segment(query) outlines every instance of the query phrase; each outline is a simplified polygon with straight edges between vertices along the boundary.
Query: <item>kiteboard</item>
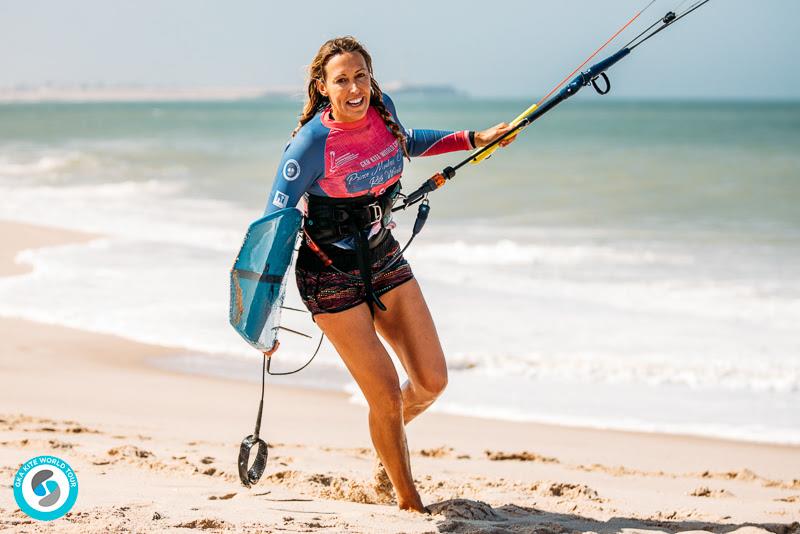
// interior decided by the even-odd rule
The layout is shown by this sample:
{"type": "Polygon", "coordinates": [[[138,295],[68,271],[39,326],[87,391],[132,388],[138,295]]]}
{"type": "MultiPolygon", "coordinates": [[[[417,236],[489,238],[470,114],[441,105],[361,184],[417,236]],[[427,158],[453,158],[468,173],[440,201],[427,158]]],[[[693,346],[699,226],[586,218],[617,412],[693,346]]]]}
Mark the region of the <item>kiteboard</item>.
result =
{"type": "Polygon", "coordinates": [[[301,211],[295,208],[286,208],[262,217],[250,225],[230,273],[230,299],[229,320],[234,329],[252,346],[262,351],[270,350],[276,341],[280,320],[280,314],[285,294],[288,268],[291,263],[303,217],[301,211]]]}

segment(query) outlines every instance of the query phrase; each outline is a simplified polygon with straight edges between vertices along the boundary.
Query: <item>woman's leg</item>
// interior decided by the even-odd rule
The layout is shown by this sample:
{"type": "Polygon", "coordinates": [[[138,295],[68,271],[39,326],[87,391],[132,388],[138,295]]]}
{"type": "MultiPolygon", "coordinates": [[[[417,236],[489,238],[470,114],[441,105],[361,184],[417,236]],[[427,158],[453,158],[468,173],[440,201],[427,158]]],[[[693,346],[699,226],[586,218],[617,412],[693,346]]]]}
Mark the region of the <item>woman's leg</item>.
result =
{"type": "Polygon", "coordinates": [[[424,508],[413,481],[404,426],[403,397],[394,365],[375,331],[370,311],[365,303],[348,310],[332,314],[315,314],[315,320],[336,349],[366,398],[369,406],[369,425],[371,437],[376,450],[385,467],[397,494],[398,506],[402,509],[411,509],[422,512],[424,508]]]}
{"type": "Polygon", "coordinates": [[[376,310],[375,323],[377,330],[392,347],[400,360],[409,378],[402,387],[403,409],[404,422],[407,423],[431,405],[447,385],[447,371],[445,359],[434,323],[417,281],[413,279],[382,295],[381,299],[388,309],[384,312],[376,310]]]}

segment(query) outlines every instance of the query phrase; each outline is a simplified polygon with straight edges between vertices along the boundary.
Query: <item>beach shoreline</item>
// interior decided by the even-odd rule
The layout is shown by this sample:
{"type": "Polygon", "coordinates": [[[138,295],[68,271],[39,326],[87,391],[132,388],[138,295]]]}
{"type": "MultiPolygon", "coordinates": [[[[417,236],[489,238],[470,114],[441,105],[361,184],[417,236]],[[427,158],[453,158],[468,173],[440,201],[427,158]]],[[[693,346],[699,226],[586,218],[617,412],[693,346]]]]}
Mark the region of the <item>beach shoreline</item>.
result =
{"type": "MultiPolygon", "coordinates": [[[[69,532],[106,528],[157,532],[173,528],[251,531],[376,532],[481,532],[501,525],[516,533],[554,527],[583,531],[617,531],[621,528],[728,531],[743,523],[788,524],[800,520],[800,447],[662,434],[610,431],[483,419],[433,413],[424,415],[408,429],[414,471],[425,503],[443,503],[440,515],[426,516],[400,512],[369,484],[373,459],[366,423],[366,408],[349,402],[346,394],[268,384],[264,431],[272,446],[264,480],[250,491],[240,487],[234,463],[239,441],[253,429],[259,389],[257,384],[167,371],[148,364],[150,360],[186,353],[181,349],[144,344],[116,337],[11,318],[0,318],[0,328],[5,344],[0,360],[5,386],[0,393],[0,473],[9,481],[20,464],[36,454],[49,453],[69,459],[81,481],[81,495],[71,515],[52,523],[57,531],[69,532]]],[[[21,250],[86,242],[99,236],[11,222],[0,222],[0,276],[23,276],[30,268],[12,261],[21,250]]],[[[25,533],[41,527],[18,511],[8,486],[0,501],[0,524],[25,533]]]]}

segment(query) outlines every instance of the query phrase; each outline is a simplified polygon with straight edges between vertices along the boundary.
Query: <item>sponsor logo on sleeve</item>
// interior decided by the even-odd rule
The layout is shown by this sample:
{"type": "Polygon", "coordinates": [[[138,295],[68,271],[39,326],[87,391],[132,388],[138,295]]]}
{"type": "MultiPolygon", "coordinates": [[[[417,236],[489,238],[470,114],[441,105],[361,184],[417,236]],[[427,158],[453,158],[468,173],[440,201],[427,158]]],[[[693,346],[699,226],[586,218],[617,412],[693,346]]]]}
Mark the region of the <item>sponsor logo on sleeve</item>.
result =
{"type": "Polygon", "coordinates": [[[284,165],[282,173],[284,178],[288,181],[293,181],[299,176],[300,172],[300,166],[298,162],[294,159],[290,159],[284,165]]]}
{"type": "Polygon", "coordinates": [[[289,196],[284,193],[279,191],[276,191],[275,195],[272,202],[273,205],[279,208],[285,208],[287,205],[289,196]]]}

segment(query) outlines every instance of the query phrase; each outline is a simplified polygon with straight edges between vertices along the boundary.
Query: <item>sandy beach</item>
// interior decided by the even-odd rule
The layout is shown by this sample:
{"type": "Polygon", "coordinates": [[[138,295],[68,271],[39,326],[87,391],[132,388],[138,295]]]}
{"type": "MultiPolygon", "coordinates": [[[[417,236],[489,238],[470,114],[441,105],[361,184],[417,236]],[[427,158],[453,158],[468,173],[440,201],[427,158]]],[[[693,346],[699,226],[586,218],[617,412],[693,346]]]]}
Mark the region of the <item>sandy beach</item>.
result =
{"type": "MultiPolygon", "coordinates": [[[[397,511],[389,494],[372,484],[373,455],[367,429],[366,408],[349,402],[347,395],[283,387],[272,376],[267,385],[263,434],[271,446],[265,477],[254,487],[246,490],[237,479],[236,462],[240,440],[253,429],[260,385],[170,372],[152,365],[157,359],[181,354],[183,350],[133,342],[122,338],[2,317],[0,361],[0,530],[15,532],[228,532],[641,532],[800,532],[800,447],[750,443],[661,434],[632,433],[541,425],[426,413],[407,428],[414,472],[423,499],[436,513],[423,515],[397,511]],[[12,492],[12,477],[22,463],[37,454],[52,454],[70,462],[80,481],[79,501],[68,515],[49,524],[34,521],[17,509],[12,492]]],[[[89,241],[92,235],[0,221],[0,276],[26,276],[31,266],[15,261],[21,250],[89,241]]]]}

